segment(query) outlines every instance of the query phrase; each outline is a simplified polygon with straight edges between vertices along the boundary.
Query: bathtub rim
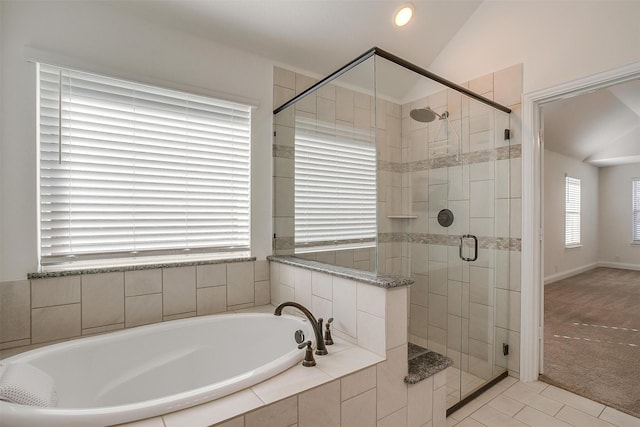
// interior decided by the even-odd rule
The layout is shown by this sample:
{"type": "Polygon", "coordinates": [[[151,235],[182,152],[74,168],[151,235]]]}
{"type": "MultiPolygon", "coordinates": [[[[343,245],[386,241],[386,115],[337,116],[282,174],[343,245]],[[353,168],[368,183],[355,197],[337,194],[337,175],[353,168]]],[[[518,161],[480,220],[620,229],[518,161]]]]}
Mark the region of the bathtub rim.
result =
{"type": "MultiPolygon", "coordinates": [[[[304,358],[303,352],[294,347],[289,352],[257,368],[214,384],[163,397],[119,405],[89,408],[49,408],[21,405],[0,401],[0,425],[31,426],[35,422],[50,426],[84,426],[127,423],[146,418],[150,418],[185,409],[226,397],[271,378],[294,366],[304,358]],[[229,383],[233,383],[229,391],[215,397],[216,391],[229,383]]],[[[44,356],[48,353],[55,352],[62,348],[71,349],[83,345],[115,340],[123,336],[134,336],[146,334],[150,330],[178,329],[193,324],[206,323],[216,317],[224,317],[257,318],[274,316],[269,313],[229,313],[224,313],[181,319],[135,327],[43,346],[1,360],[2,363],[14,363],[18,361],[28,363],[35,357],[44,356]]],[[[311,336],[311,326],[307,319],[283,313],[281,317],[295,320],[308,331],[307,335],[311,336]]]]}

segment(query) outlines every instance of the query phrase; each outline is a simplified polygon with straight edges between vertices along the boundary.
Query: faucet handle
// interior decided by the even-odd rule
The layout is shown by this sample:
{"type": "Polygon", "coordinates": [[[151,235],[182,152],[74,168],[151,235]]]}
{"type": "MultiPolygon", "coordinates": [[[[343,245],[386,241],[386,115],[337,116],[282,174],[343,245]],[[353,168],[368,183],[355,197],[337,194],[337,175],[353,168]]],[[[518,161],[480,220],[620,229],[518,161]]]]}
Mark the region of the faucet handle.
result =
{"type": "Polygon", "coordinates": [[[298,349],[302,349],[306,347],[305,356],[304,361],[303,359],[302,365],[305,367],[311,367],[316,366],[316,363],[314,357],[313,358],[312,342],[313,341],[309,340],[308,341],[301,343],[298,345],[298,349]]]}
{"type": "Polygon", "coordinates": [[[332,339],[330,328],[330,324],[333,322],[334,318],[329,318],[326,324],[326,328],[324,336],[324,341],[325,345],[333,345],[334,343],[332,339]]]}

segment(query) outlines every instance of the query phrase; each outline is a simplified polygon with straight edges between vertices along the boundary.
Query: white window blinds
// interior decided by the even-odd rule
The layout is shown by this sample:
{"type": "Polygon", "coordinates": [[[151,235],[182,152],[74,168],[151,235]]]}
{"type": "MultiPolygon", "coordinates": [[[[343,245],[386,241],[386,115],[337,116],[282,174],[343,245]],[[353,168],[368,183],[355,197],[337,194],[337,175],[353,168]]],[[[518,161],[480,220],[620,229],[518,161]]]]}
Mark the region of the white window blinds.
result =
{"type": "Polygon", "coordinates": [[[632,184],[632,239],[634,243],[640,243],[640,178],[636,179],[633,179],[632,184]]]}
{"type": "Polygon", "coordinates": [[[360,130],[331,123],[325,123],[298,115],[296,119],[295,150],[295,244],[297,248],[317,248],[331,246],[355,246],[374,243],[376,236],[376,156],[375,145],[368,130],[360,130]]]}
{"type": "Polygon", "coordinates": [[[581,238],[580,233],[580,229],[581,189],[581,180],[567,176],[565,179],[565,247],[580,245],[581,238]]]}
{"type": "Polygon", "coordinates": [[[245,251],[249,250],[250,107],[238,104],[56,67],[39,64],[40,226],[41,264],[46,265],[77,260],[224,251],[245,251]]]}

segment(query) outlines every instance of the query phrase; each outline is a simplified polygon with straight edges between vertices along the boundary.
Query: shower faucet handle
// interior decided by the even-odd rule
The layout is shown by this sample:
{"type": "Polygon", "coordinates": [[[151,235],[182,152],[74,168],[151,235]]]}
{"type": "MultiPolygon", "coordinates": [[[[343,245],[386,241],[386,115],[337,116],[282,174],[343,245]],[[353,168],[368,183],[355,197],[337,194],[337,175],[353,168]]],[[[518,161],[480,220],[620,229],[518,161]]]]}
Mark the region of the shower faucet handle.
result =
{"type": "Polygon", "coordinates": [[[324,337],[324,341],[325,345],[333,345],[334,343],[332,339],[330,328],[330,324],[332,323],[334,319],[333,318],[329,318],[326,324],[326,327],[324,337]]]}
{"type": "Polygon", "coordinates": [[[306,347],[305,356],[304,361],[303,359],[302,365],[305,367],[312,367],[317,365],[313,356],[312,342],[313,341],[309,340],[308,341],[301,343],[298,345],[298,349],[302,349],[306,347]]]}

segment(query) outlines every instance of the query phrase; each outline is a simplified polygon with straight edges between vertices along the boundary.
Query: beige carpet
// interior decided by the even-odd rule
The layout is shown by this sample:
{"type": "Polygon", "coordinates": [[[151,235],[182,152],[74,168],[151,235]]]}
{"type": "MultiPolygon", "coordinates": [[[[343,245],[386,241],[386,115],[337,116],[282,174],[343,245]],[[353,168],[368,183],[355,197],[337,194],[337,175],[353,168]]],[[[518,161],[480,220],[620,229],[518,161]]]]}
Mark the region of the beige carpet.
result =
{"type": "Polygon", "coordinates": [[[598,268],[545,286],[544,363],[544,374],[540,379],[605,404],[640,418],[640,271],[598,268]]]}

